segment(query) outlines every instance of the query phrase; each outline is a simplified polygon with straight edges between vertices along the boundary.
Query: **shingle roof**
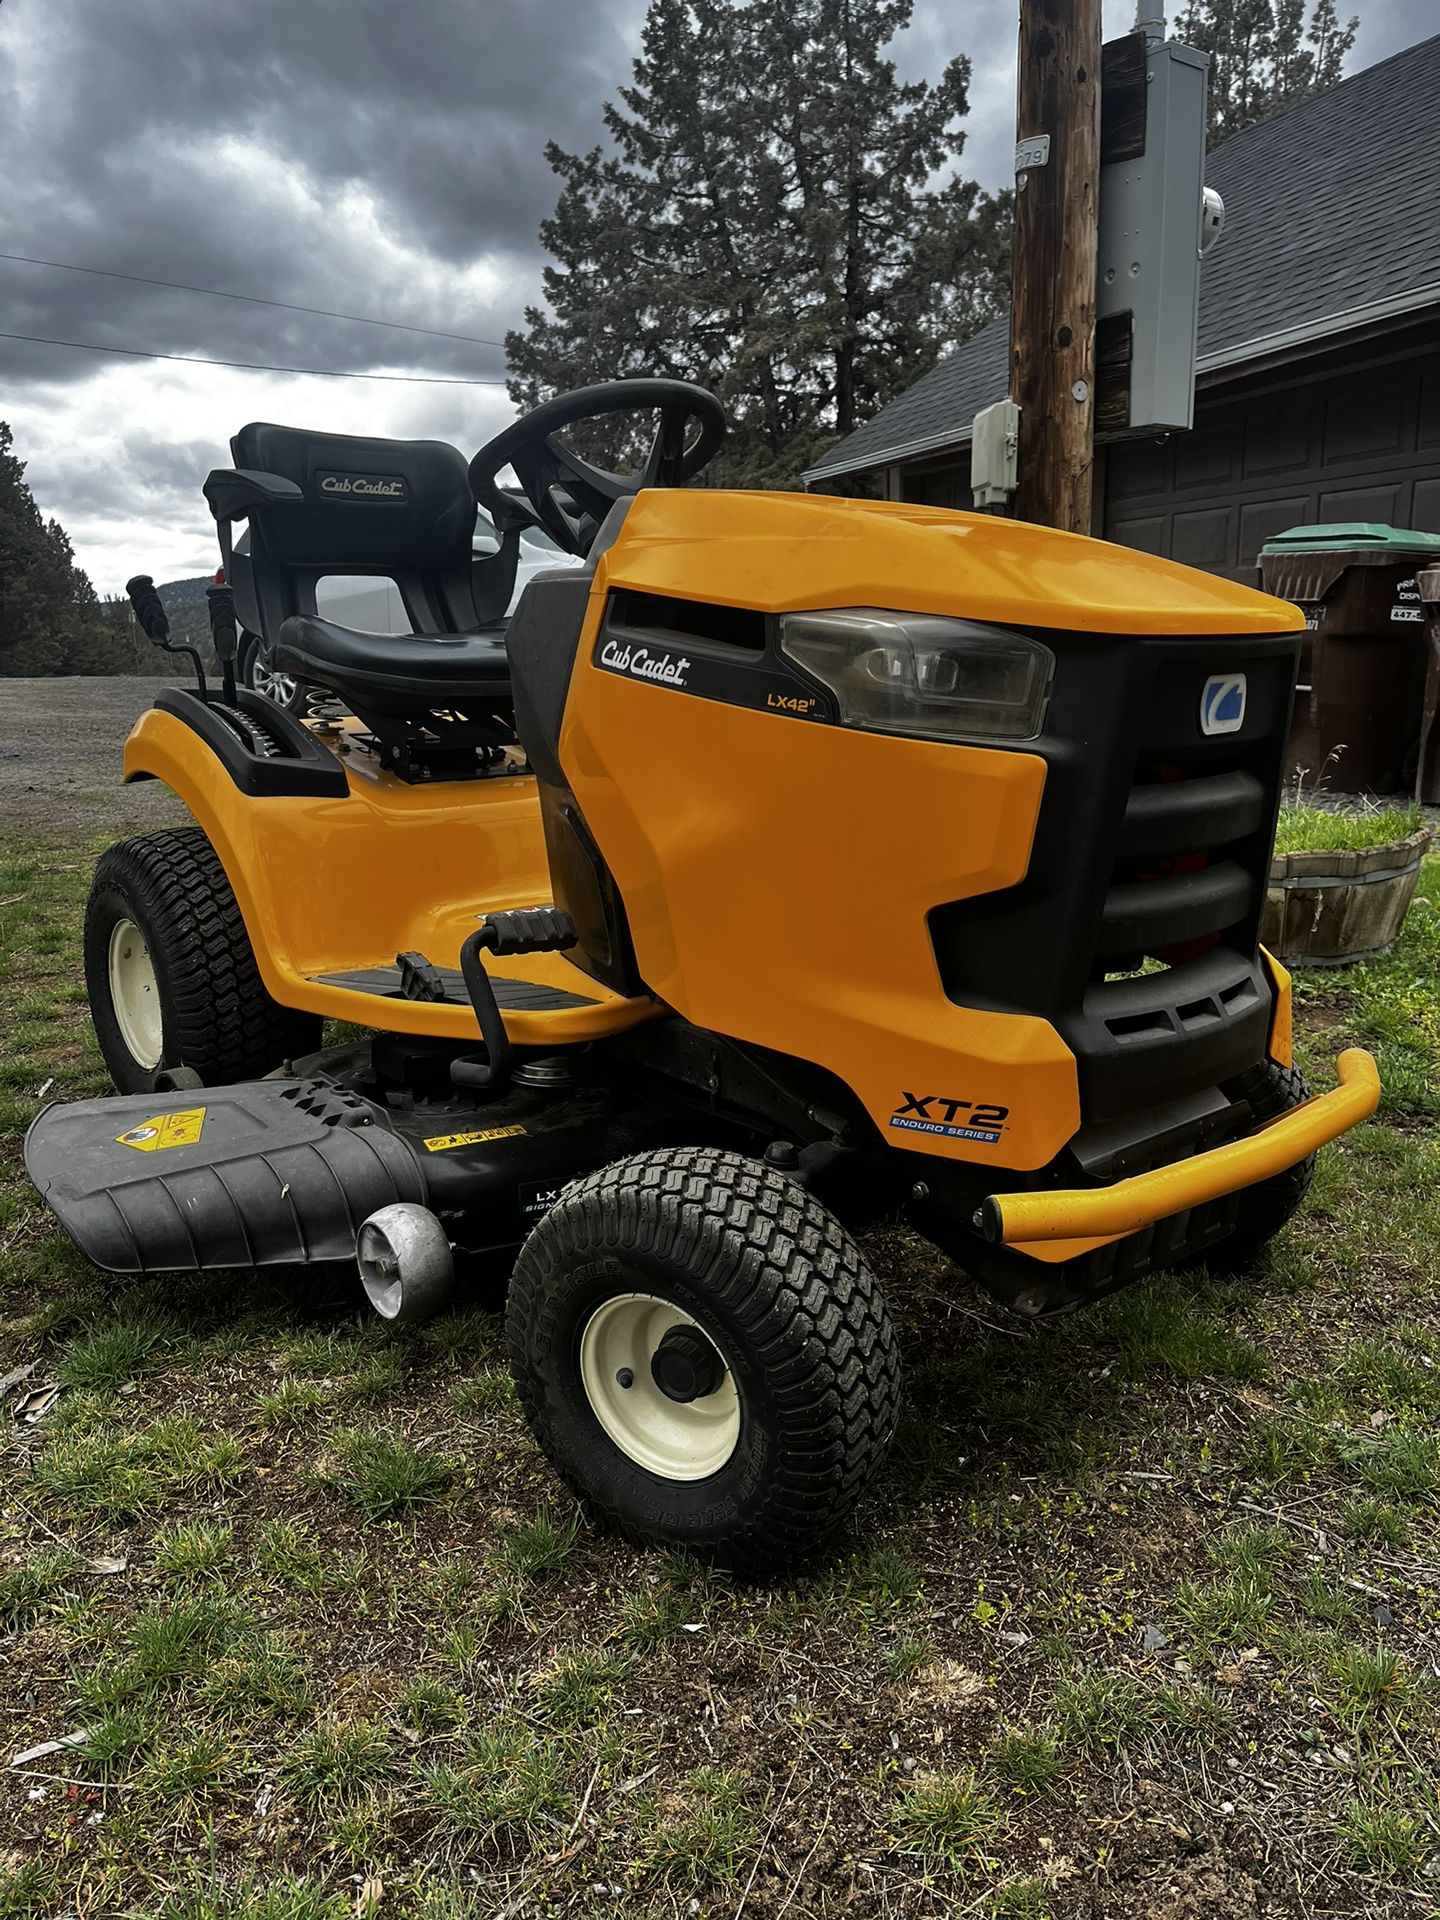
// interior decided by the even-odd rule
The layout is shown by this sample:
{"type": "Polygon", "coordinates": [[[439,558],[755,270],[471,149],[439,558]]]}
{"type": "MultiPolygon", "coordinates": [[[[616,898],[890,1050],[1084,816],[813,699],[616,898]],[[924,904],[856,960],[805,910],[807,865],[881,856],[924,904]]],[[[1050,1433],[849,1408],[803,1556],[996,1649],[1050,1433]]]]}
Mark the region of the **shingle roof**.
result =
{"type": "MultiPolygon", "coordinates": [[[[1440,40],[1439,34],[1234,135],[1207,157],[1206,178],[1226,202],[1226,229],[1202,271],[1198,353],[1201,363],[1217,355],[1238,363],[1245,351],[1298,324],[1332,321],[1339,332],[1353,311],[1433,287],[1440,301],[1440,40]]],[[[990,324],[822,458],[806,478],[821,478],[956,444],[967,437],[975,410],[1003,396],[1007,388],[1008,318],[990,324]]]]}

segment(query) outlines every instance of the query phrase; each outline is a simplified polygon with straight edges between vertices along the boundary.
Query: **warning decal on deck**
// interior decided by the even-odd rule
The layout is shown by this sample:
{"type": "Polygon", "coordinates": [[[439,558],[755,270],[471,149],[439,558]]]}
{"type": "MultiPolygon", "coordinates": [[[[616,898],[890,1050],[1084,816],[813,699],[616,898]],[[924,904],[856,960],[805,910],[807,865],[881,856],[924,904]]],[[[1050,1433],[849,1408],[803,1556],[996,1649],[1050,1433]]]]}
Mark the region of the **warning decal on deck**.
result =
{"type": "Polygon", "coordinates": [[[523,1125],[515,1124],[501,1127],[455,1133],[427,1138],[424,1143],[428,1151],[433,1152],[525,1134],[526,1129],[523,1125]]]}
{"type": "Polygon", "coordinates": [[[157,1116],[128,1130],[117,1137],[117,1143],[146,1152],[193,1145],[200,1141],[207,1109],[201,1107],[181,1112],[157,1116]]]}

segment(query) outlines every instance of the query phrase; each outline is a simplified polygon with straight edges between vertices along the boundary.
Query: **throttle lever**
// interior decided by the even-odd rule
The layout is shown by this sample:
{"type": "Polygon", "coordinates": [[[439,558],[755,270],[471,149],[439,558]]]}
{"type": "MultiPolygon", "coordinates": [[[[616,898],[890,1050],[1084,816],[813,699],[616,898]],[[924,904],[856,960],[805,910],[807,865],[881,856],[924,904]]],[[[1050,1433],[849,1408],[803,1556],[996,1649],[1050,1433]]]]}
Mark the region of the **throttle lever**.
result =
{"type": "Polygon", "coordinates": [[[137,620],[153,644],[168,652],[184,654],[190,658],[195,671],[199,694],[202,700],[208,699],[203,662],[199,651],[191,645],[171,640],[168,618],[152,577],[147,575],[136,575],[126,582],[126,590],[137,620]]]}

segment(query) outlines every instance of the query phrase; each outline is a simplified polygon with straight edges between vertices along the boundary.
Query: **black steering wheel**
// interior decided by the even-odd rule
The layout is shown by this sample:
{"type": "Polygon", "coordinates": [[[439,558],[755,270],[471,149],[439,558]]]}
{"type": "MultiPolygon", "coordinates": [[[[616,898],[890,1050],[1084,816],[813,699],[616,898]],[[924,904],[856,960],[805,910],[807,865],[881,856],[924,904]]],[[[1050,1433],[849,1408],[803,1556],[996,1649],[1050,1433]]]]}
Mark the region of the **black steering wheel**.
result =
{"type": "Polygon", "coordinates": [[[469,467],[470,485],[477,501],[489,512],[502,532],[517,525],[539,525],[567,552],[584,557],[588,552],[611,505],[646,488],[681,486],[705,466],[721,446],[729,423],[719,401],[705,389],[681,380],[657,377],[605,382],[546,401],[502,432],[476,454],[469,467]],[[579,422],[626,412],[659,411],[659,425],[644,463],[635,475],[624,476],[596,467],[573,452],[557,437],[561,429],[579,422]],[[523,498],[500,488],[497,475],[507,466],[513,467],[523,498]],[[690,422],[698,421],[699,432],[686,444],[690,422]]]}

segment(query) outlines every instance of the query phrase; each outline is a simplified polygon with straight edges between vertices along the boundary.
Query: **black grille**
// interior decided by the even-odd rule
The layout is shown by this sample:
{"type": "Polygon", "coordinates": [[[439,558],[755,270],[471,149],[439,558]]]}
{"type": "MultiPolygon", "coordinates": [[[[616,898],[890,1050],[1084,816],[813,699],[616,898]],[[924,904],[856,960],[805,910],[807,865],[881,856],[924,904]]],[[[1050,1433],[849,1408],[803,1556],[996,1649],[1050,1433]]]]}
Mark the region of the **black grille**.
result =
{"type": "Polygon", "coordinates": [[[1076,1055],[1084,1120],[1099,1123],[1153,1109],[1234,1077],[1264,1055],[1272,996],[1256,946],[1280,782],[1296,651],[1293,638],[1117,639],[1049,635],[1058,664],[1045,737],[1038,745],[1049,765],[1030,868],[1022,883],[1008,892],[944,906],[931,914],[931,930],[947,993],[960,1003],[1039,1013],[1054,1023],[1076,1055]],[[1206,738],[1200,724],[1202,694],[1211,675],[1244,673],[1248,687],[1243,725],[1233,733],[1206,738]]]}
{"type": "Polygon", "coordinates": [[[1197,723],[1202,691],[1211,672],[1230,665],[1222,656],[1160,661],[1144,702],[1132,776],[1113,843],[1115,850],[1096,930],[1081,1017],[1087,1055],[1090,1118],[1163,1101],[1241,1071],[1264,1053],[1271,1000],[1255,953],[1288,713],[1273,662],[1247,666],[1247,725],[1241,735],[1205,738],[1197,723]]]}

